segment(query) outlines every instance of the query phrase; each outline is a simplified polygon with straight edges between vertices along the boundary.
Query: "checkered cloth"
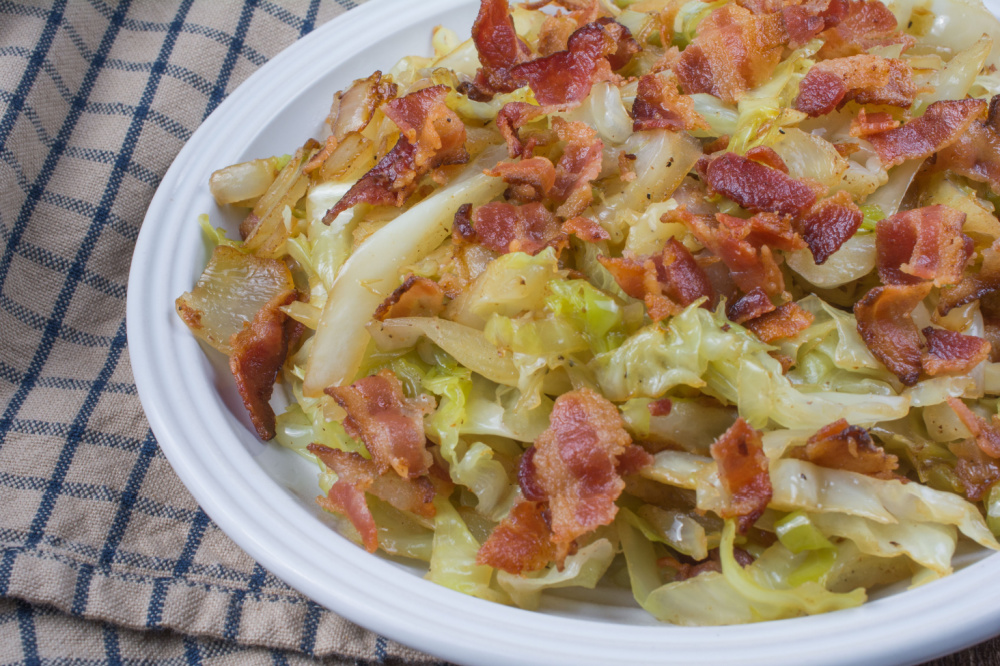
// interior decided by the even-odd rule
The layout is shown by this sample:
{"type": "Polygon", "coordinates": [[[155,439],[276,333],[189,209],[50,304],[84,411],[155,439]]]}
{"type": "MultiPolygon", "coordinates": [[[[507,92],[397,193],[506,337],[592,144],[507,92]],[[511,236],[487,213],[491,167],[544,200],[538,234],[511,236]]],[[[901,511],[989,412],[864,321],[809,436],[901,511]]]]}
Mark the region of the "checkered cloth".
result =
{"type": "MultiPolygon", "coordinates": [[[[201,122],[250,73],[315,26],[356,5],[355,0],[221,1],[88,0],[0,1],[0,447],[0,663],[300,663],[320,656],[331,663],[428,662],[429,658],[352,625],[293,591],[249,558],[214,525],[181,484],[160,451],[140,408],[126,350],[125,299],[130,256],[148,203],[173,158],[201,122]]],[[[998,664],[995,642],[940,664],[998,664]]]]}

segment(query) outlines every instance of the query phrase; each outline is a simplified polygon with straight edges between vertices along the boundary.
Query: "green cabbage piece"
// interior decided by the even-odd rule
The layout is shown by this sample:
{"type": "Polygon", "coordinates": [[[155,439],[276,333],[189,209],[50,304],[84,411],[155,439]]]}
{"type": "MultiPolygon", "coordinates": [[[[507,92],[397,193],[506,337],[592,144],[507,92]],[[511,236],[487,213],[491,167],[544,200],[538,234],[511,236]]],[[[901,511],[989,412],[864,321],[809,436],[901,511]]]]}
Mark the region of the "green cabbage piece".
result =
{"type": "Polygon", "coordinates": [[[569,587],[593,589],[604,575],[615,556],[615,548],[607,538],[600,538],[585,546],[566,558],[561,568],[554,564],[540,571],[524,575],[516,575],[501,571],[497,571],[497,582],[517,606],[533,611],[539,607],[542,590],[569,587]]]}
{"type": "Polygon", "coordinates": [[[490,566],[476,564],[476,558],[480,545],[471,533],[459,514],[446,497],[438,496],[434,502],[435,510],[433,544],[429,570],[425,578],[433,582],[466,594],[493,601],[504,601],[504,595],[490,586],[493,570],[490,566]]]}

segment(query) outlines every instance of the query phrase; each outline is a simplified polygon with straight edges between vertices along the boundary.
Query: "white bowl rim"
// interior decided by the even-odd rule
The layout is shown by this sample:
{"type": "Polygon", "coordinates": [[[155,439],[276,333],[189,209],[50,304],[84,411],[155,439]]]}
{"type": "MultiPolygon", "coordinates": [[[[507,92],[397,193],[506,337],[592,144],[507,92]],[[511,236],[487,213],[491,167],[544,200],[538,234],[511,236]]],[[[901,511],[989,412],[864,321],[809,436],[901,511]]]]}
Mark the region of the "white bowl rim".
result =
{"type": "Polygon", "coordinates": [[[303,88],[353,54],[371,47],[372,36],[404,29],[415,21],[472,5],[475,0],[437,0],[433,3],[372,0],[326,23],[276,56],[234,91],[198,129],[175,159],[151,202],[137,241],[128,283],[127,320],[129,350],[140,400],[161,448],[184,484],[219,527],[265,568],[313,600],[360,625],[402,643],[458,663],[481,664],[718,664],[911,664],[952,652],[1000,633],[1000,597],[985,593],[983,583],[1000,575],[1000,556],[991,556],[943,580],[853,609],[824,615],[742,626],[720,627],[633,626],[545,615],[482,601],[432,584],[356,547],[303,508],[263,470],[233,431],[238,426],[221,402],[209,376],[195,372],[204,366],[201,347],[176,320],[172,301],[180,292],[171,262],[182,235],[170,211],[205,186],[203,175],[227,162],[226,157],[264,129],[287,104],[287,91],[303,88]]]}

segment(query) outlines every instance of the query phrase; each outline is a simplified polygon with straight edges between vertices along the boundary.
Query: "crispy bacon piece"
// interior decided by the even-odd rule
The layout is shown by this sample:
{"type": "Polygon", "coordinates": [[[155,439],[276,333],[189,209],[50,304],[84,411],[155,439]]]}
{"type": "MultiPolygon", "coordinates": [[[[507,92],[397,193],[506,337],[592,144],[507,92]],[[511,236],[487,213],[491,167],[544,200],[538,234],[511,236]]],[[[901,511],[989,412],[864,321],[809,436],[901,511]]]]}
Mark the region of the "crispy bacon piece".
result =
{"type": "Polygon", "coordinates": [[[923,159],[953,144],[966,132],[973,122],[985,114],[987,106],[985,100],[973,99],[939,101],[929,105],[923,116],[910,120],[904,126],[869,135],[868,139],[886,168],[900,164],[905,161],[913,159],[923,159]]]}
{"type": "Polygon", "coordinates": [[[413,400],[405,398],[399,380],[390,370],[384,369],[377,374],[362,378],[349,387],[333,386],[325,390],[347,413],[343,425],[349,434],[363,441],[380,473],[392,468],[403,478],[413,478],[425,475],[431,462],[431,454],[427,451],[423,425],[423,416],[433,410],[433,400],[425,395],[426,400],[413,400]]]}
{"type": "Polygon", "coordinates": [[[444,308],[444,293],[438,283],[427,278],[410,274],[399,287],[392,292],[379,306],[374,313],[374,319],[381,321],[391,318],[421,316],[437,316],[444,308]]]}
{"type": "Polygon", "coordinates": [[[337,480],[331,487],[326,496],[320,495],[316,497],[316,502],[323,510],[345,516],[355,528],[361,537],[363,546],[368,552],[373,553],[378,549],[378,543],[377,526],[367,504],[364,491],[352,484],[337,480]]]}
{"type": "MultiPolygon", "coordinates": [[[[695,564],[681,562],[670,556],[661,557],[657,561],[658,566],[674,568],[677,572],[673,580],[675,582],[684,581],[702,574],[711,572],[722,573],[720,556],[718,547],[710,550],[708,559],[702,561],[695,564]]],[[[753,555],[738,546],[734,546],[733,551],[734,558],[739,565],[745,568],[755,561],[753,555]]]]}
{"type": "Polygon", "coordinates": [[[781,7],[781,2],[773,11],[782,11],[786,31],[788,35],[788,46],[793,49],[798,48],[817,36],[819,33],[836,25],[848,14],[848,0],[819,0],[781,7]]]}
{"type": "Polygon", "coordinates": [[[539,106],[522,102],[509,102],[503,106],[497,115],[496,123],[507,144],[510,157],[514,158],[525,154],[525,147],[520,138],[519,131],[521,127],[535,119],[559,109],[554,106],[539,106]]]}
{"type": "Polygon", "coordinates": [[[518,467],[518,483],[524,497],[530,501],[540,502],[547,501],[547,495],[539,480],[537,470],[534,463],[534,456],[537,450],[535,446],[531,446],[526,450],[520,459],[518,467]]]}
{"type": "Polygon", "coordinates": [[[612,275],[625,293],[635,298],[644,300],[651,318],[656,321],[678,313],[685,307],[703,297],[707,297],[706,307],[713,307],[717,295],[704,271],[686,248],[676,239],[672,238],[667,241],[661,254],[656,256],[610,258],[601,256],[597,259],[612,275]]]}
{"type": "Polygon", "coordinates": [[[719,477],[728,496],[726,505],[720,511],[723,518],[735,518],[739,532],[744,535],[763,514],[772,496],[772,488],[768,470],[768,461],[762,447],[762,433],[752,427],[741,417],[710,446],[711,455],[718,465],[719,477]]]}
{"type": "Polygon", "coordinates": [[[755,248],[767,247],[787,251],[792,251],[804,248],[806,243],[793,231],[789,217],[766,212],[757,214],[747,219],[721,214],[722,217],[717,216],[717,220],[726,227],[736,237],[743,238],[755,248]]]}
{"type": "Polygon", "coordinates": [[[970,336],[944,329],[925,327],[922,332],[927,342],[928,350],[922,359],[923,370],[929,375],[934,376],[942,374],[964,374],[969,372],[980,363],[990,357],[991,342],[976,336],[970,336]]]}
{"type": "Polygon", "coordinates": [[[730,152],[710,160],[705,173],[709,185],[744,208],[756,212],[771,212],[783,215],[799,215],[815,204],[816,194],[810,187],[778,170],[730,152]]]}
{"type": "Polygon", "coordinates": [[[556,399],[550,418],[550,426],[536,441],[533,462],[539,485],[549,499],[553,543],[566,544],[602,525],[610,524],[618,511],[615,502],[625,485],[616,469],[618,459],[631,443],[618,410],[613,404],[592,390],[586,388],[567,392],[556,399]]]}
{"type": "Polygon", "coordinates": [[[500,162],[491,170],[486,173],[492,176],[501,178],[510,186],[505,194],[507,199],[511,199],[518,203],[526,203],[540,201],[549,195],[556,183],[556,168],[549,159],[539,156],[511,162],[500,162]]]}
{"type": "MultiPolygon", "coordinates": [[[[994,125],[976,120],[967,129],[956,142],[939,152],[936,159],[936,168],[948,170],[975,181],[987,183],[994,192],[1000,191],[1000,137],[994,125]]],[[[994,96],[993,101],[1000,100],[1000,96],[994,96]]],[[[996,105],[991,101],[991,111],[996,105]]]]}
{"type": "Polygon", "coordinates": [[[823,467],[845,470],[883,479],[896,479],[895,471],[898,466],[898,459],[895,455],[887,454],[882,447],[875,444],[867,431],[862,427],[849,425],[846,419],[841,419],[819,429],[805,444],[794,449],[789,453],[790,457],[808,461],[823,467]]]}
{"type": "Polygon", "coordinates": [[[541,203],[532,203],[520,206],[502,202],[490,202],[476,208],[473,214],[474,230],[479,241],[484,246],[499,253],[522,252],[534,255],[549,246],[558,247],[565,244],[566,239],[556,218],[541,203]]]}
{"type": "Polygon", "coordinates": [[[670,399],[666,398],[662,398],[651,402],[646,406],[651,416],[668,416],[672,409],[672,403],[670,399]]]}
{"type": "Polygon", "coordinates": [[[736,323],[740,324],[759,317],[775,310],[775,306],[763,289],[757,287],[727,305],[727,318],[736,323]]]}
{"type": "Polygon", "coordinates": [[[851,56],[822,61],[812,67],[801,82],[794,107],[812,117],[817,117],[831,112],[841,104],[854,100],[861,104],[881,104],[907,108],[913,103],[917,90],[912,80],[912,69],[906,61],[899,59],[890,59],[867,54],[851,56]]]}
{"type": "Polygon", "coordinates": [[[477,50],[482,68],[477,74],[477,82],[488,89],[501,90],[508,88],[506,73],[510,68],[531,58],[531,51],[517,36],[507,0],[482,0],[479,12],[472,28],[472,37],[477,50]]]}
{"type": "Polygon", "coordinates": [[[313,442],[307,448],[338,476],[338,483],[348,483],[383,500],[398,509],[426,517],[432,517],[436,514],[433,502],[436,493],[434,485],[428,476],[409,478],[400,477],[394,470],[388,470],[380,473],[374,461],[366,458],[357,453],[330,448],[313,442]]]}
{"type": "Polygon", "coordinates": [[[472,206],[471,202],[461,205],[457,210],[453,219],[452,232],[452,242],[461,245],[474,242],[476,239],[476,235],[472,225],[471,214],[472,206]]]}
{"type": "Polygon", "coordinates": [[[825,31],[820,36],[826,41],[819,54],[824,58],[831,58],[854,55],[864,52],[873,47],[901,44],[904,51],[915,43],[915,39],[898,31],[896,18],[886,6],[878,0],[850,0],[846,13],[841,21],[834,27],[825,31]]]}
{"type": "Polygon", "coordinates": [[[874,288],[855,304],[854,309],[859,333],[873,355],[898,377],[904,385],[911,386],[916,383],[922,366],[919,333],[911,315],[912,311],[928,294],[932,287],[931,283],[924,282],[913,285],[890,285],[874,288]]]}
{"type": "Polygon", "coordinates": [[[984,250],[982,254],[983,258],[979,273],[966,275],[956,286],[942,289],[938,305],[938,312],[946,315],[952,308],[968,304],[974,300],[983,298],[1000,289],[1000,240],[996,240],[991,247],[984,250]]]}
{"type": "Polygon", "coordinates": [[[756,87],[768,79],[780,60],[783,45],[787,41],[782,14],[778,13],[756,15],[738,5],[726,5],[714,11],[699,24],[697,38],[682,52],[674,70],[685,94],[710,93],[729,103],[736,103],[746,91],[756,87]]]}
{"type": "Polygon", "coordinates": [[[786,164],[779,154],[772,148],[761,145],[752,148],[746,152],[745,157],[754,161],[778,170],[786,174],[788,173],[788,168],[786,164]]]}
{"type": "Polygon", "coordinates": [[[296,300],[298,295],[293,289],[273,296],[255,315],[253,321],[231,337],[229,343],[232,350],[229,359],[229,365],[244,405],[259,436],[266,441],[275,437],[275,414],[269,402],[277,375],[286,358],[290,341],[297,336],[297,322],[288,318],[280,308],[296,300]]]}
{"type": "Polygon", "coordinates": [[[728,269],[732,280],[743,292],[748,293],[758,287],[770,296],[778,296],[784,292],[784,280],[779,266],[769,246],[765,244],[756,247],[751,241],[753,223],[719,213],[713,222],[710,217],[687,214],[681,218],[696,237],[711,253],[720,258],[728,269]]]}
{"type": "Polygon", "coordinates": [[[709,129],[708,124],[702,116],[695,111],[693,99],[678,92],[676,80],[673,76],[666,77],[655,74],[646,74],[639,79],[635,101],[632,109],[633,131],[639,131],[653,129],[667,129],[675,131],[701,129],[709,129]]]}
{"type": "Polygon", "coordinates": [[[576,216],[563,223],[562,228],[563,233],[570,235],[574,235],[578,238],[587,242],[597,242],[610,239],[610,234],[598,223],[585,217],[576,216]]]}
{"type": "Polygon", "coordinates": [[[976,445],[975,440],[965,440],[948,445],[951,452],[956,455],[955,472],[962,484],[965,496],[969,501],[977,502],[985,498],[993,486],[1000,478],[1000,462],[992,458],[985,453],[976,445]]]}
{"type": "Polygon", "coordinates": [[[386,115],[398,125],[402,133],[395,146],[338,201],[324,216],[324,223],[329,224],[343,211],[361,202],[377,205],[402,206],[408,196],[416,189],[419,178],[433,169],[444,165],[465,163],[469,157],[465,147],[466,131],[461,119],[445,105],[445,98],[449,88],[442,85],[422,89],[386,103],[383,108],[386,115]]]}
{"type": "Polygon", "coordinates": [[[913,284],[929,279],[937,286],[956,284],[962,280],[965,267],[973,251],[973,241],[962,233],[966,213],[941,205],[936,205],[901,212],[879,221],[876,228],[877,266],[880,279],[885,284],[913,284]]]}
{"type": "Polygon", "coordinates": [[[590,183],[598,177],[601,171],[602,161],[603,142],[597,138],[597,131],[580,122],[566,122],[557,118],[553,125],[559,140],[565,142],[563,153],[555,166],[556,178],[551,193],[552,200],[562,203],[555,213],[564,218],[576,217],[590,205],[593,197],[590,183]]]}
{"type": "Polygon", "coordinates": [[[544,505],[531,501],[522,501],[514,505],[506,518],[497,525],[477,553],[476,564],[485,565],[514,574],[521,574],[541,569],[560,556],[560,549],[552,540],[552,531],[546,519],[544,505]]]}
{"type": "Polygon", "coordinates": [[[762,341],[769,344],[779,339],[795,337],[798,333],[810,326],[815,318],[812,314],[804,310],[796,302],[789,302],[778,307],[772,311],[745,322],[744,326],[755,333],[762,341]]]}
{"type": "Polygon", "coordinates": [[[851,136],[862,138],[899,127],[901,123],[895,119],[887,112],[878,112],[869,114],[863,107],[859,112],[858,116],[851,122],[850,132],[851,136]]]}
{"type": "Polygon", "coordinates": [[[795,228],[810,249],[816,264],[822,264],[856,233],[863,220],[863,214],[846,191],[840,191],[833,196],[816,204],[803,216],[794,223],[795,228]]]}
{"type": "Polygon", "coordinates": [[[994,459],[1000,458],[1000,417],[993,415],[991,424],[976,414],[959,398],[949,397],[946,401],[955,412],[959,419],[963,423],[973,436],[977,445],[982,452],[994,459]]]}

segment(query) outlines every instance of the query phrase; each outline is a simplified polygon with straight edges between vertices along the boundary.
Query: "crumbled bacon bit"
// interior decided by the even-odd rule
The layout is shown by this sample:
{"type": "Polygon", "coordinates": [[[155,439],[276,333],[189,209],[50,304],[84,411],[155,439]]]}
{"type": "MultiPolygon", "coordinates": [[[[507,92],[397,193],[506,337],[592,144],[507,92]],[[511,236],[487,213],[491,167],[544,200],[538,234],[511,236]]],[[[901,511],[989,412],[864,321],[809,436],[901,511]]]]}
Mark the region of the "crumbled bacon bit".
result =
{"type": "Polygon", "coordinates": [[[789,37],[788,46],[794,49],[798,48],[817,36],[819,33],[836,25],[846,16],[848,9],[847,0],[820,0],[780,7],[782,3],[778,3],[774,11],[781,11],[784,19],[785,29],[789,37]]]}
{"type": "Polygon", "coordinates": [[[506,198],[511,199],[518,203],[527,203],[540,201],[549,195],[556,183],[556,168],[549,159],[539,156],[511,162],[501,162],[485,173],[492,176],[501,178],[510,186],[507,191],[506,198]]]}
{"type": "Polygon", "coordinates": [[[531,58],[531,51],[517,36],[507,0],[482,0],[479,12],[472,28],[472,37],[483,67],[477,75],[477,82],[488,88],[499,90],[506,88],[506,73],[508,69],[531,58]]]}
{"type": "Polygon", "coordinates": [[[499,253],[522,252],[534,255],[550,246],[558,248],[566,243],[566,239],[556,218],[540,203],[532,203],[520,206],[502,202],[491,202],[477,207],[473,214],[474,230],[479,241],[484,246],[499,253]]]}
{"type": "Polygon", "coordinates": [[[987,106],[985,100],[973,99],[939,101],[929,105],[924,114],[900,127],[869,135],[868,139],[886,168],[900,164],[905,161],[913,159],[923,159],[955,143],[974,121],[985,114],[987,106]]]}
{"type": "Polygon", "coordinates": [[[956,286],[942,288],[938,305],[938,312],[943,315],[948,313],[952,308],[968,304],[974,300],[982,298],[1000,289],[1000,240],[996,240],[993,245],[982,252],[983,261],[978,273],[966,275],[956,286]]]}
{"type": "Polygon", "coordinates": [[[1000,478],[1000,463],[986,454],[977,445],[974,440],[964,440],[948,445],[951,452],[956,455],[955,473],[963,485],[964,494],[969,501],[977,502],[985,498],[994,485],[1000,478]]]}
{"type": "Polygon", "coordinates": [[[834,143],[833,146],[841,157],[847,157],[862,149],[858,142],[843,142],[841,143],[834,143]]]}
{"type": "Polygon", "coordinates": [[[496,123],[507,144],[509,156],[513,158],[526,154],[525,147],[521,140],[518,130],[523,126],[533,120],[556,110],[558,107],[551,107],[539,106],[522,102],[507,102],[497,114],[496,123]]]}
{"type": "Polygon", "coordinates": [[[795,228],[810,249],[815,263],[822,264],[856,233],[863,220],[864,216],[847,191],[839,191],[835,195],[816,204],[803,216],[796,221],[795,228]]]}
{"type": "Polygon", "coordinates": [[[964,374],[969,372],[980,363],[989,358],[992,343],[980,337],[966,335],[948,330],[926,327],[922,332],[927,342],[928,350],[922,359],[923,369],[929,375],[934,376],[942,374],[964,374]]]}
{"type": "Polygon", "coordinates": [[[815,203],[816,194],[810,187],[778,170],[730,152],[711,160],[706,167],[707,181],[712,188],[749,210],[756,212],[772,212],[784,215],[798,215],[807,210],[815,203]]]}
{"type": "Polygon", "coordinates": [[[610,234],[601,226],[596,222],[588,218],[576,216],[563,223],[562,228],[563,233],[573,235],[587,242],[597,242],[610,239],[610,234]]]}
{"type": "Polygon", "coordinates": [[[711,253],[720,258],[728,269],[732,281],[746,294],[759,287],[770,296],[778,296],[784,292],[784,278],[771,250],[766,244],[756,248],[751,242],[748,236],[752,227],[743,221],[737,222],[720,213],[714,222],[708,217],[689,214],[682,218],[684,222],[696,237],[711,253]]]}
{"type": "MultiPolygon", "coordinates": [[[[975,181],[987,183],[994,192],[1000,191],[1000,137],[994,125],[975,120],[957,141],[937,154],[935,168],[947,170],[975,181]]],[[[995,108],[993,101],[1000,101],[1000,96],[995,96],[990,107],[991,111],[995,108]]]]}
{"type": "Polygon", "coordinates": [[[883,479],[896,479],[895,471],[898,466],[898,459],[895,455],[887,454],[882,447],[875,444],[867,431],[862,427],[849,425],[846,419],[841,419],[819,429],[805,444],[791,450],[788,456],[810,462],[823,467],[845,470],[883,479]]]}
{"type": "Polygon", "coordinates": [[[459,244],[475,242],[476,235],[472,225],[471,217],[472,203],[465,203],[458,208],[453,219],[452,232],[452,241],[459,244]]]}
{"type": "Polygon", "coordinates": [[[854,305],[854,309],[859,333],[873,355],[898,377],[904,385],[911,386],[916,383],[922,366],[919,333],[911,315],[912,311],[928,294],[932,287],[931,283],[925,282],[913,285],[890,285],[874,288],[854,305]]]}
{"type": "Polygon", "coordinates": [[[769,355],[780,363],[782,370],[782,374],[787,374],[790,369],[795,365],[795,359],[789,355],[783,354],[775,350],[773,350],[768,352],[769,355]]]}
{"type": "Polygon", "coordinates": [[[788,173],[788,167],[784,161],[773,148],[764,145],[754,147],[746,152],[745,157],[754,161],[778,170],[786,174],[788,173]]]}
{"type": "Polygon", "coordinates": [[[703,154],[707,156],[725,150],[728,146],[730,139],[730,135],[723,135],[715,139],[706,143],[703,147],[703,154]]]}
{"type": "Polygon", "coordinates": [[[362,378],[348,387],[329,386],[326,391],[347,413],[343,425],[349,434],[363,441],[379,471],[384,472],[391,467],[403,478],[413,478],[426,474],[432,456],[427,452],[423,426],[423,416],[433,410],[433,399],[423,395],[423,400],[409,399],[404,396],[399,379],[387,368],[377,374],[362,378]]]}
{"type": "Polygon", "coordinates": [[[664,398],[650,402],[647,406],[650,416],[667,416],[671,412],[672,406],[672,401],[668,398],[664,398]]]}
{"type": "Polygon", "coordinates": [[[258,435],[266,441],[275,437],[276,417],[269,402],[277,375],[286,358],[290,341],[298,324],[289,318],[280,308],[297,300],[296,290],[288,290],[273,297],[255,314],[252,322],[244,325],[243,329],[232,335],[229,342],[231,349],[229,365],[244,405],[258,435]]]}
{"type": "Polygon", "coordinates": [[[555,167],[555,183],[551,192],[552,200],[562,203],[555,213],[564,218],[572,218],[583,212],[590,204],[593,198],[591,182],[601,174],[603,142],[597,138],[597,132],[582,122],[565,122],[558,118],[553,121],[553,126],[560,141],[566,142],[563,152],[555,167]]]}
{"type": "Polygon", "coordinates": [[[795,101],[794,107],[812,117],[817,117],[831,112],[845,102],[854,100],[861,104],[882,104],[910,108],[918,91],[912,80],[912,69],[905,60],[892,59],[866,54],[852,56],[821,61],[812,67],[800,84],[798,97],[795,101]]]}
{"type": "Polygon", "coordinates": [[[633,154],[629,154],[623,150],[618,153],[619,178],[623,182],[629,182],[634,181],[637,175],[635,171],[634,164],[637,157],[633,154]]]}
{"type": "Polygon", "coordinates": [[[552,539],[551,529],[546,519],[543,506],[533,501],[522,501],[513,506],[510,512],[494,529],[477,553],[476,564],[485,565],[516,575],[539,570],[559,556],[559,549],[552,539]]]}
{"type": "Polygon", "coordinates": [[[877,262],[879,277],[884,284],[911,284],[930,279],[937,286],[956,284],[962,280],[965,267],[973,251],[973,241],[962,233],[966,213],[942,205],[935,205],[901,212],[879,221],[876,227],[877,262]]]}
{"type": "MultiPolygon", "coordinates": [[[[708,559],[694,564],[681,562],[673,557],[666,556],[657,560],[658,566],[674,568],[677,572],[673,580],[677,582],[686,580],[705,573],[713,572],[718,573],[722,572],[720,556],[718,547],[710,550],[708,559]]],[[[745,568],[754,562],[755,558],[744,549],[734,546],[733,551],[734,558],[739,565],[745,568]]]]}
{"type": "Polygon", "coordinates": [[[991,424],[976,414],[959,398],[949,397],[946,402],[954,411],[960,420],[974,437],[977,445],[985,454],[994,459],[1000,458],[1000,417],[993,415],[991,424]]]}
{"type": "Polygon", "coordinates": [[[736,323],[741,324],[775,310],[775,306],[763,289],[757,287],[727,305],[727,318],[736,323]]]}
{"type": "Polygon", "coordinates": [[[326,496],[321,495],[316,498],[316,503],[325,511],[340,514],[348,518],[359,534],[362,540],[362,544],[367,552],[374,553],[378,547],[378,539],[377,526],[367,504],[364,491],[352,484],[337,480],[331,487],[326,496]]]}
{"type": "Polygon", "coordinates": [[[846,13],[836,26],[823,32],[820,36],[826,41],[819,55],[824,58],[831,58],[859,54],[873,47],[901,44],[904,51],[915,43],[914,38],[898,31],[896,17],[880,0],[850,0],[846,13]]]}
{"type": "Polygon", "coordinates": [[[710,93],[728,103],[737,103],[746,91],[756,87],[768,79],[780,60],[783,45],[787,40],[781,13],[756,15],[738,5],[726,5],[714,11],[699,23],[697,37],[682,52],[674,70],[685,93],[710,93]]]}
{"type": "Polygon", "coordinates": [[[373,318],[378,321],[384,321],[391,318],[421,316],[437,316],[444,308],[444,293],[438,283],[427,278],[410,274],[399,287],[392,292],[379,306],[375,312],[373,318]]]}
{"type": "Polygon", "coordinates": [[[523,496],[530,501],[541,502],[547,500],[547,494],[539,482],[537,470],[534,463],[534,457],[537,450],[534,446],[530,446],[523,454],[520,459],[518,467],[518,483],[523,496]]]}
{"type": "Polygon", "coordinates": [[[726,505],[719,511],[723,518],[736,518],[738,532],[744,535],[763,514],[772,496],[772,488],[768,470],[768,461],[763,449],[761,432],[753,428],[741,417],[710,446],[711,455],[718,465],[720,482],[728,495],[726,505]]]}
{"type": "Polygon", "coordinates": [[[618,456],[615,469],[618,475],[622,477],[630,476],[639,473],[643,468],[653,464],[655,460],[651,454],[646,451],[643,447],[635,444],[630,444],[625,449],[623,453],[618,456]]]}
{"type": "Polygon", "coordinates": [[[556,399],[550,418],[550,427],[536,440],[533,461],[538,483],[549,499],[552,521],[553,543],[566,544],[602,525],[610,524],[618,511],[615,503],[625,484],[616,471],[617,460],[631,443],[618,409],[611,403],[591,389],[578,389],[561,395],[556,399]]]}
{"type": "Polygon", "coordinates": [[[778,307],[772,311],[745,322],[744,326],[755,333],[764,342],[769,344],[780,339],[793,337],[810,326],[815,318],[812,314],[804,310],[796,302],[789,302],[778,307]]]}
{"type": "MultiPolygon", "coordinates": [[[[864,138],[870,135],[898,128],[901,124],[899,120],[894,119],[888,112],[878,112],[869,114],[863,107],[859,112],[858,116],[852,121],[850,129],[850,135],[854,137],[864,138]]],[[[848,145],[857,146],[857,144],[846,144],[848,145]]]]}
{"type": "Polygon", "coordinates": [[[679,93],[674,76],[661,76],[657,74],[646,74],[639,79],[635,101],[632,108],[633,132],[654,129],[667,129],[675,131],[701,129],[709,129],[709,125],[702,116],[695,111],[693,99],[679,93]]]}
{"type": "Polygon", "coordinates": [[[377,205],[402,206],[408,196],[416,189],[420,176],[440,166],[465,163],[469,157],[465,147],[466,131],[461,119],[445,105],[445,97],[450,89],[442,84],[422,89],[386,103],[383,107],[385,114],[399,126],[402,133],[395,146],[338,201],[324,216],[323,223],[330,224],[343,211],[361,202],[377,205]]]}

